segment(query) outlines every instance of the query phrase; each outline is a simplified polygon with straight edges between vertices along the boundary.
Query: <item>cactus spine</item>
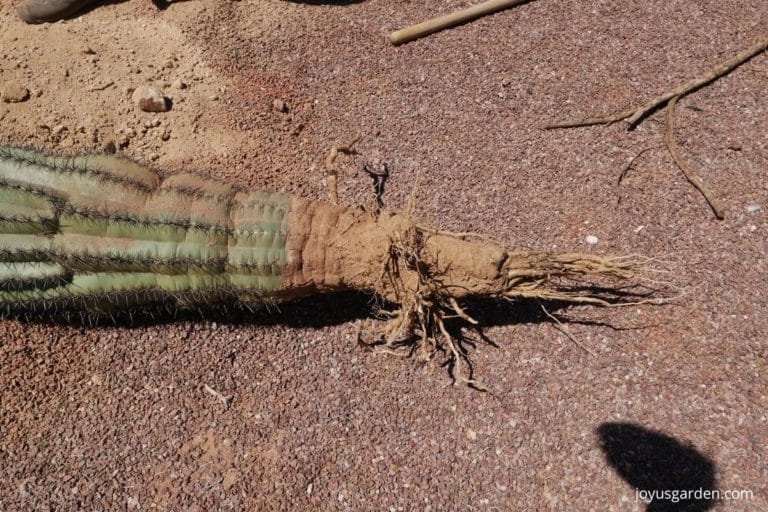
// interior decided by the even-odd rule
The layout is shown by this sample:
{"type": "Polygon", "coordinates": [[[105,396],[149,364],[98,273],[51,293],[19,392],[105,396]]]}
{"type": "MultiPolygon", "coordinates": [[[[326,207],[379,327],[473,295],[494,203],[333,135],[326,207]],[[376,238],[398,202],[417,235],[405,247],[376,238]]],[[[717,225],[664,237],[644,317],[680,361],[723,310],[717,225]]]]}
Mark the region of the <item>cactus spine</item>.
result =
{"type": "Polygon", "coordinates": [[[253,301],[269,300],[271,292],[280,289],[286,256],[287,213],[292,199],[287,195],[262,191],[243,192],[235,187],[191,174],[181,174],[162,179],[157,173],[138,164],[109,155],[53,156],[27,149],[0,147],[0,305],[6,312],[72,309],[109,312],[112,308],[170,302],[184,307],[228,300],[253,301]]]}

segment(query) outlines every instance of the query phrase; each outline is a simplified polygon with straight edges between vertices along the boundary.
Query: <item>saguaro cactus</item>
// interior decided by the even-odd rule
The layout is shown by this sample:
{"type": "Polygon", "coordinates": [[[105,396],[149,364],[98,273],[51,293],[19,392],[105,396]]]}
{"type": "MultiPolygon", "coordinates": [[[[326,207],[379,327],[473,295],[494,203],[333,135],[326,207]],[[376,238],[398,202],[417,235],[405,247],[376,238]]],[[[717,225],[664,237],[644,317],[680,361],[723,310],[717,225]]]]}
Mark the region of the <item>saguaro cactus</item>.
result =
{"type": "Polygon", "coordinates": [[[57,156],[23,148],[1,147],[0,152],[0,313],[37,314],[48,311],[81,311],[104,314],[122,308],[150,307],[157,304],[190,307],[226,301],[249,303],[285,301],[310,294],[352,289],[375,294],[400,306],[385,331],[390,345],[403,332],[419,334],[426,346],[434,348],[449,339],[442,321],[444,312],[451,311],[471,321],[458,302],[468,296],[508,298],[530,297],[607,305],[606,287],[599,296],[585,291],[585,282],[606,277],[624,281],[635,276],[636,260],[583,255],[509,251],[479,236],[470,242],[463,236],[440,232],[415,224],[409,216],[382,211],[378,215],[261,190],[249,191],[199,175],[181,174],[165,176],[131,161],[108,155],[57,156]]]}

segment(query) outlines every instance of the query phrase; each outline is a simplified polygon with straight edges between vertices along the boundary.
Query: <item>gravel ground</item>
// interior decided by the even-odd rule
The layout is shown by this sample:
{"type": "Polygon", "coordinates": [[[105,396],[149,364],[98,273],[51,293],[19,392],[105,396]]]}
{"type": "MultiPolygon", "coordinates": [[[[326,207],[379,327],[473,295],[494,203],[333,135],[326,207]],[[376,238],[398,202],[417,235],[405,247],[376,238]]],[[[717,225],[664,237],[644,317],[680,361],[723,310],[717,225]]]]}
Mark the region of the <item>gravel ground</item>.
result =
{"type": "Polygon", "coordinates": [[[718,221],[661,147],[643,153],[617,187],[620,172],[639,151],[663,145],[663,112],[655,113],[630,132],[621,124],[545,132],[544,124],[618,112],[686,81],[767,36],[768,8],[763,0],[610,2],[539,0],[397,48],[384,39],[389,31],[471,4],[461,0],[402,2],[382,0],[295,3],[270,0],[172,2],[161,9],[146,0],[110,3],[58,24],[27,27],[15,17],[12,0],[0,0],[0,86],[28,89],[28,100],[0,105],[0,141],[70,152],[109,148],[168,170],[191,168],[240,183],[324,199],[323,160],[330,147],[357,132],[365,134],[358,157],[347,159],[339,194],[346,205],[372,203],[371,179],[354,170],[375,157],[388,162],[393,172],[384,198],[388,208],[399,210],[415,192],[417,217],[440,228],[487,233],[515,248],[651,255],[682,293],[673,304],[602,310],[581,307],[558,311],[585,351],[554,327],[535,304],[474,303],[468,308],[487,325],[471,354],[477,374],[492,394],[453,385],[439,359],[430,364],[364,351],[356,342],[358,329],[373,322],[369,298],[352,294],[308,300],[254,315],[219,313],[139,321],[139,326],[92,326],[0,321],[0,510],[473,510],[755,511],[768,509],[768,367],[768,100],[768,54],[762,54],[719,81],[679,101],[675,133],[681,151],[726,206],[726,219],[718,221]],[[743,499],[641,502],[639,489],[749,490],[743,499]],[[169,113],[141,113],[130,98],[141,84],[160,87],[173,103],[169,113]]]}

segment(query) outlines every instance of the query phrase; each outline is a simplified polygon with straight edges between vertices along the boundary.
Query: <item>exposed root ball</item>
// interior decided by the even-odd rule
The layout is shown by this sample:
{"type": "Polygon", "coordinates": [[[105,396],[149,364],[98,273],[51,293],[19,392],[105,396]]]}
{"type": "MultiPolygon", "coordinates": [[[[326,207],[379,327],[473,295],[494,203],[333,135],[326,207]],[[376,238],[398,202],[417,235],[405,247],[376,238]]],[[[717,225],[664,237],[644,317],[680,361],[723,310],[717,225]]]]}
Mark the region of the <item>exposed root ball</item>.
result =
{"type": "Polygon", "coordinates": [[[333,266],[341,272],[332,279],[355,288],[372,292],[399,306],[395,310],[383,313],[388,319],[377,342],[388,351],[403,349],[409,353],[415,350],[427,361],[438,351],[448,354],[453,376],[459,381],[480,387],[473,379],[470,362],[462,345],[449,334],[445,320],[458,317],[472,325],[478,323],[460,307],[460,300],[472,297],[506,299],[531,298],[552,301],[609,306],[634,303],[645,300],[654,283],[641,277],[648,258],[634,257],[611,258],[575,253],[555,254],[540,252],[508,252],[502,247],[481,237],[482,241],[465,240],[469,235],[442,233],[415,225],[406,216],[383,212],[376,217],[360,212],[347,211],[344,215],[355,217],[339,223],[345,228],[330,238],[332,261],[344,262],[333,266]]]}

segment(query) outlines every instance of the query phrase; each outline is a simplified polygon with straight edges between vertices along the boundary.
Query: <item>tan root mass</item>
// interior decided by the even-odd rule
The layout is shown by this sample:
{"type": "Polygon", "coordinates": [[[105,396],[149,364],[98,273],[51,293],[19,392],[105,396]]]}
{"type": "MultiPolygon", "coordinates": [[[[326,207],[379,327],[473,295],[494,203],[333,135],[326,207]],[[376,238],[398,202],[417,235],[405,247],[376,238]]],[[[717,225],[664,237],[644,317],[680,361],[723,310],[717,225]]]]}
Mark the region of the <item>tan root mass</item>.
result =
{"type": "Polygon", "coordinates": [[[409,216],[382,211],[378,215],[295,199],[290,215],[291,232],[288,241],[289,262],[284,276],[287,298],[327,291],[356,290],[372,293],[395,305],[394,310],[382,313],[388,320],[377,343],[390,352],[403,347],[409,352],[417,348],[423,360],[430,359],[438,350],[448,354],[454,378],[460,381],[479,386],[473,379],[467,354],[446,328],[445,319],[460,318],[471,324],[478,323],[460,307],[459,300],[472,297],[507,299],[525,298],[606,306],[621,303],[621,288],[639,282],[644,259],[638,257],[610,258],[576,253],[554,254],[533,251],[511,252],[490,240],[470,241],[471,234],[453,234],[434,231],[415,224],[409,216]]]}

